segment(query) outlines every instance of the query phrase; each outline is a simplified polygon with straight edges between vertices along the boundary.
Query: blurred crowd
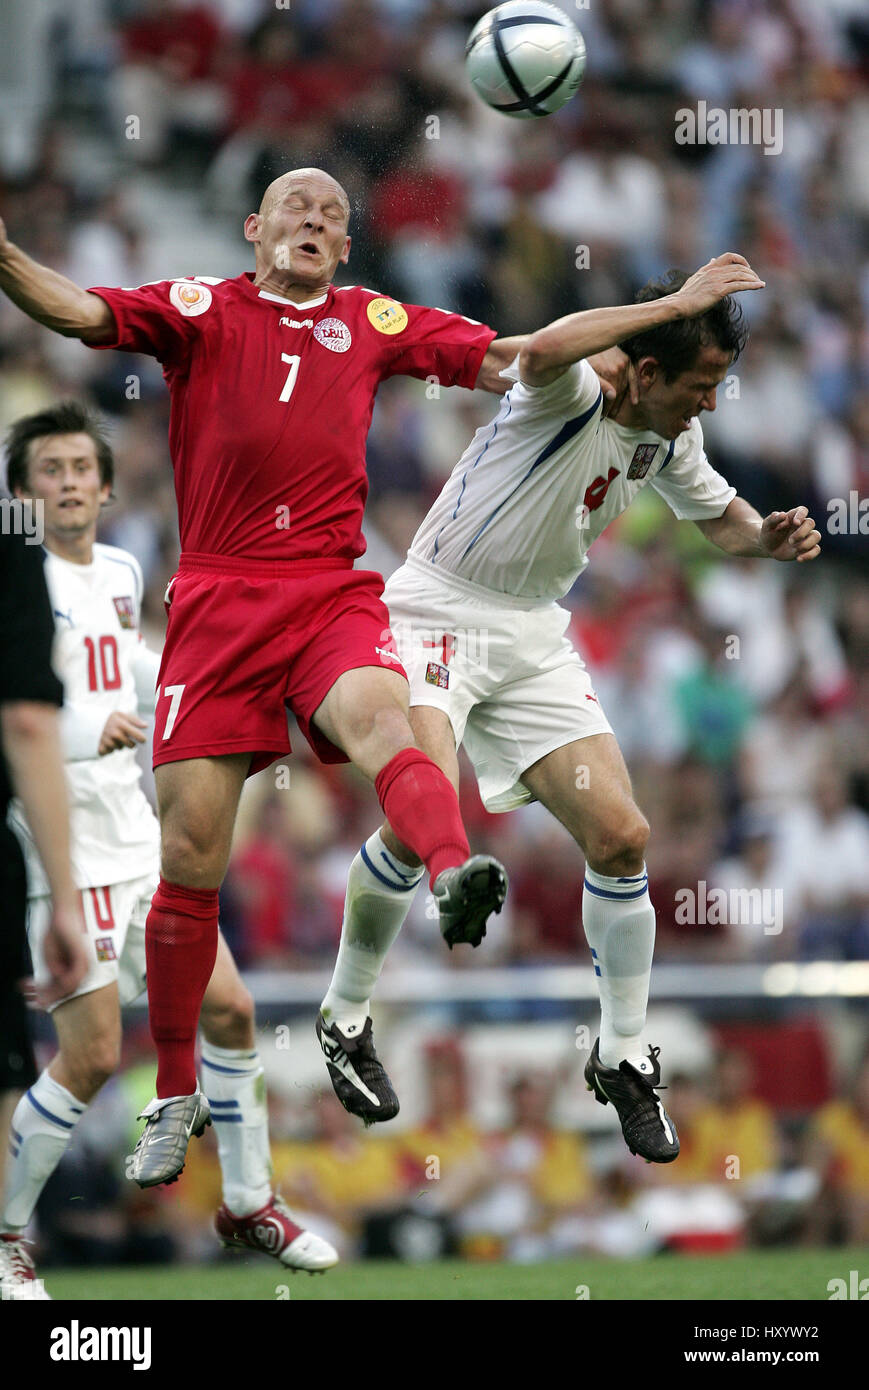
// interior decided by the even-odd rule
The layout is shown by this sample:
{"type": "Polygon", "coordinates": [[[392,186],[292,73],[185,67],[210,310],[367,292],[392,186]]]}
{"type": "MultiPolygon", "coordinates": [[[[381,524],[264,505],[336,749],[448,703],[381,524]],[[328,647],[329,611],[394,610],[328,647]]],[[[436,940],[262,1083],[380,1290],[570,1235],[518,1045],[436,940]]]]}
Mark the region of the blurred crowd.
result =
{"type": "MultiPolygon", "coordinates": [[[[622,746],[652,832],[647,863],[659,922],[659,959],[865,958],[869,944],[869,587],[858,499],[869,495],[869,24],[859,0],[600,0],[587,10],[565,5],[586,36],[589,68],[577,98],[546,122],[511,122],[491,112],[469,92],[461,56],[469,28],[487,6],[460,0],[223,0],[86,0],[71,9],[47,2],[40,39],[50,81],[15,142],[0,143],[0,208],[13,240],[81,284],[133,284],[184,274],[237,274],[252,262],[239,228],[272,176],[311,163],[334,172],[351,194],[353,249],[342,279],[482,318],[503,333],[523,332],[572,310],[630,300],[641,282],[672,264],[690,268],[729,248],[746,254],[768,285],[746,305],[752,337],[703,423],[712,461],[762,512],[808,503],[823,535],[824,559],[808,569],[718,558],[697,532],[648,494],[594,548],[589,569],[568,597],[573,634],[622,746]],[[781,153],[750,145],[676,144],[676,112],[704,100],[711,106],[772,108],[784,113],[781,153]]],[[[380,815],[372,790],[351,773],[316,766],[298,735],[285,779],[271,769],[250,786],[222,902],[223,924],[243,965],[324,965],[334,955],[347,864],[380,815]]],[[[152,642],[163,640],[162,592],[178,558],[164,385],[156,362],[123,354],[92,352],[33,326],[4,299],[0,304],[0,427],[62,394],[86,395],[108,415],[118,458],[117,496],[107,509],[101,539],[133,550],[146,574],[145,620],[152,642]]],[[[492,398],[396,379],[380,391],[369,442],[368,564],[389,573],[476,427],[492,417],[492,398]]],[[[514,886],[487,958],[517,964],[575,960],[581,952],[581,855],[539,807],[496,818],[484,813],[466,765],[464,808],[474,847],[498,852],[514,886]]],[[[398,949],[398,959],[433,959],[441,946],[422,893],[398,949]]]]}
{"type": "MultiPolygon", "coordinates": [[[[392,1125],[368,1132],[342,1109],[329,1088],[271,1094],[272,1153],[276,1184],[305,1225],[332,1240],[344,1258],[375,1257],[422,1262],[453,1254],[476,1260],[536,1261],[586,1253],[626,1257],[662,1252],[717,1253],[747,1247],[860,1244],[869,1240],[869,1057],[864,1057],[842,1088],[813,1109],[773,1105],[764,1095],[770,1079],[753,1050],[721,1043],[706,1073],[672,1073],[666,1102],[680,1133],[682,1152],[675,1165],[649,1165],[627,1153],[617,1130],[579,1129],[558,1119],[558,1096],[566,1077],[557,1069],[524,1067],[502,1079],[500,1123],[485,1127],[471,1102],[470,1061],[461,1033],[434,1039],[425,1048],[421,1081],[425,1107],[419,1122],[394,1134],[392,1125]]],[[[152,1083],[152,1063],[131,1066],[101,1094],[41,1199],[37,1234],[41,1264],[145,1263],[220,1257],[211,1223],[221,1200],[220,1173],[212,1134],[190,1148],[183,1182],[175,1188],[141,1192],[120,1177],[132,1114],[152,1083]]]]}

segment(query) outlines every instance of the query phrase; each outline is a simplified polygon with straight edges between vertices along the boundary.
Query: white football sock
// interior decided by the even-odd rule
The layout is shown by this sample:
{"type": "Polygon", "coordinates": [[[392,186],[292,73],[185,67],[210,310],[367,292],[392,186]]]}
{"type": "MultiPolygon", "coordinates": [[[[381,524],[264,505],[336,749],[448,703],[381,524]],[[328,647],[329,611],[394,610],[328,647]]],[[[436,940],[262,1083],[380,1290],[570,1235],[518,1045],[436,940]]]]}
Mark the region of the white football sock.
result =
{"type": "MultiPolygon", "coordinates": [[[[649,897],[645,864],[641,874],[616,878],[604,876],[586,867],[582,907],[583,926],[592,954],[601,1002],[600,1059],[605,1067],[615,1068],[625,1059],[636,1066],[643,1061],[643,1040],[655,935],[655,913],[649,897]]],[[[650,1069],[648,1061],[639,1070],[650,1069]]]]}
{"type": "Polygon", "coordinates": [[[69,1144],[74,1128],[88,1107],[51,1077],[46,1069],[18,1102],[10,1125],[9,1150],[5,1179],[5,1195],[0,1230],[7,1233],[23,1231],[29,1223],[41,1192],[69,1144]]]}
{"type": "Polygon", "coordinates": [[[379,977],[388,952],[407,916],[416,890],[424,875],[424,866],[413,868],[401,862],[386,847],[378,830],[368,840],[353,860],[348,875],[341,939],[333,977],[321,1007],[325,1021],[336,1023],[345,1035],[361,1030],[368,1016],[370,996],[379,977]]]}
{"type": "Polygon", "coordinates": [[[236,1216],[247,1216],[265,1206],[272,1194],[272,1169],[269,1146],[268,1117],[264,1072],[258,1052],[254,1049],[228,1049],[217,1047],[203,1038],[201,1048],[202,1072],[202,1088],[209,1101],[218,1144],[224,1203],[236,1216]]]}

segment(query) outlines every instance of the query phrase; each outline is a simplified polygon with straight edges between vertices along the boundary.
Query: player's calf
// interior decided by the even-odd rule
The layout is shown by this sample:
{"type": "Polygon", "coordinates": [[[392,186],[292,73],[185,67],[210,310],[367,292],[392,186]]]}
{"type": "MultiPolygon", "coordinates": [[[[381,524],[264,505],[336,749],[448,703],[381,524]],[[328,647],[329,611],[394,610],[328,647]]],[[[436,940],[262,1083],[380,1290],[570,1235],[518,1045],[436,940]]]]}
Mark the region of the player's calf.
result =
{"type": "Polygon", "coordinates": [[[254,1046],[254,1028],[255,1010],[252,996],[238,978],[229,989],[224,988],[222,981],[216,980],[217,968],[204,997],[200,1017],[200,1029],[204,1037],[214,1046],[226,1049],[250,1048],[254,1046]]]}

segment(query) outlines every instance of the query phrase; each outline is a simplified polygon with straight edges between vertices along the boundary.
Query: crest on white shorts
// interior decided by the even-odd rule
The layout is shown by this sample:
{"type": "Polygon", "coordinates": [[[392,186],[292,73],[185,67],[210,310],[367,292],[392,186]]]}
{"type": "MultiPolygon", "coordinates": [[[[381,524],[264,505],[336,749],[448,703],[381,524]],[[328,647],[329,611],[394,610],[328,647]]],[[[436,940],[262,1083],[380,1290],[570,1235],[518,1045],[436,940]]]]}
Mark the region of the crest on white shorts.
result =
{"type": "Polygon", "coordinates": [[[426,682],[446,690],[449,686],[449,678],[450,674],[448,669],[436,662],[428,662],[425,677],[426,682]]]}

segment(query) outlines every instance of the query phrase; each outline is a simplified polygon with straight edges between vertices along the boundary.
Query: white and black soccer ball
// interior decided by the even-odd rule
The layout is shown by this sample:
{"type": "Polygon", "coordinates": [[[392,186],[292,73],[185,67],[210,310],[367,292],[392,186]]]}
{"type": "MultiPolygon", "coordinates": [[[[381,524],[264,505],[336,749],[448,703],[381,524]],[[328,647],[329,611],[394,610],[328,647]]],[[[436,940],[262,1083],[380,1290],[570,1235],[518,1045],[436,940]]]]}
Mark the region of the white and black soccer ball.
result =
{"type": "Polygon", "coordinates": [[[466,66],[470,82],[476,92],[489,106],[507,116],[523,119],[545,117],[560,109],[576,92],[584,74],[586,55],[584,40],[571,19],[559,8],[542,0],[508,0],[482,17],[471,33],[466,48],[466,66]]]}

